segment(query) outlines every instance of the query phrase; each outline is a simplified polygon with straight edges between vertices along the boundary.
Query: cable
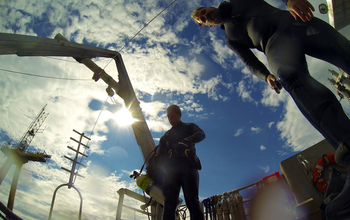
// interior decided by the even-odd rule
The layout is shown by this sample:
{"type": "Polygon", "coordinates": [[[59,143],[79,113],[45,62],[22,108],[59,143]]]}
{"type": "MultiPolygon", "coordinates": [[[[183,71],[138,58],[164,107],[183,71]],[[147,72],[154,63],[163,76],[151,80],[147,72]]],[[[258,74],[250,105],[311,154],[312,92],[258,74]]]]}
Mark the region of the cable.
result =
{"type": "Polygon", "coordinates": [[[7,70],[0,68],[0,71],[2,71],[14,73],[24,75],[36,77],[43,78],[55,79],[62,80],[70,80],[85,81],[90,80],[91,82],[91,79],[77,79],[67,78],[57,77],[47,76],[39,75],[28,73],[21,72],[9,70],[7,70]]]}
{"type": "MultiPolygon", "coordinates": [[[[118,52],[118,53],[126,47],[140,32],[144,29],[156,18],[168,8],[178,0],[175,0],[167,6],[155,16],[147,23],[145,24],[143,28],[142,28],[127,42],[118,52]]],[[[110,63],[117,55],[115,55],[106,65],[103,69],[105,69],[110,63]]]]}
{"type": "Polygon", "coordinates": [[[119,52],[125,48],[140,32],[145,28],[156,18],[163,12],[178,0],[175,0],[171,3],[161,11],[147,23],[146,23],[144,27],[139,30],[127,43],[117,52],[119,52]]]}
{"type": "MultiPolygon", "coordinates": [[[[102,106],[99,114],[92,129],[90,134],[89,137],[91,140],[91,137],[95,128],[100,117],[104,108],[104,107],[108,100],[109,97],[109,95],[105,101],[102,106]]],[[[76,174],[74,177],[73,185],[75,181],[77,176],[76,174]]],[[[77,169],[77,173],[78,173],[79,169],[81,166],[78,164],[79,165],[77,169]]],[[[83,157],[81,157],[80,162],[81,163],[82,163],[83,157]]],[[[84,148],[84,153],[86,152],[86,148],[84,148]]],[[[88,139],[86,146],[87,144],[88,146],[89,141],[88,139]]]]}
{"type": "Polygon", "coordinates": [[[108,100],[109,97],[109,95],[103,104],[103,107],[102,105],[101,110],[96,120],[91,132],[89,137],[90,139],[92,135],[98,121],[101,115],[103,109],[108,100]]]}

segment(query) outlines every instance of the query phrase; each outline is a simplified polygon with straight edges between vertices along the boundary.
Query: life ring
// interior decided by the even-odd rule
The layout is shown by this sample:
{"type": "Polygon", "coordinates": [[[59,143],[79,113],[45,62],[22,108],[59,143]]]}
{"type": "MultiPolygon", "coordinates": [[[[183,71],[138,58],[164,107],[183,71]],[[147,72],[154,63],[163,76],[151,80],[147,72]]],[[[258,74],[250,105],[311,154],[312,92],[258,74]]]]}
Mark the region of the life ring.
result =
{"type": "Polygon", "coordinates": [[[325,193],[326,189],[327,191],[328,184],[324,178],[323,176],[323,172],[325,167],[330,164],[334,164],[336,163],[334,157],[335,154],[324,154],[317,162],[314,168],[313,173],[313,177],[314,185],[320,192],[325,193]]]}

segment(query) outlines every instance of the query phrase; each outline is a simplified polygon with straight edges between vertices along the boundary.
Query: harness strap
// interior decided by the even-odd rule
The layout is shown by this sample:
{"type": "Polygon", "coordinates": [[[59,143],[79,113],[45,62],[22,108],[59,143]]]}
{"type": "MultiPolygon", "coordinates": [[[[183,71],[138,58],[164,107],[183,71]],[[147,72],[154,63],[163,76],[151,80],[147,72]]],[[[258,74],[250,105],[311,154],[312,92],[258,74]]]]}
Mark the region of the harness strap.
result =
{"type": "Polygon", "coordinates": [[[168,154],[170,154],[169,157],[170,159],[172,156],[172,149],[169,149],[168,154]]]}

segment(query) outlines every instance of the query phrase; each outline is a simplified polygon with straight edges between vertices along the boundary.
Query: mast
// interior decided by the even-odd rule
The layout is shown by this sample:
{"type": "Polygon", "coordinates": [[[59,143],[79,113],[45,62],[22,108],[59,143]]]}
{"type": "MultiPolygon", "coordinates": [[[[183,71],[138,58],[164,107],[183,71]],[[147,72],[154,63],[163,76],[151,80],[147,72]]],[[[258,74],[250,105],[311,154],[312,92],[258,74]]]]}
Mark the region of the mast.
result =
{"type": "Polygon", "coordinates": [[[29,161],[46,162],[52,156],[46,154],[45,151],[40,153],[40,152],[29,151],[29,146],[34,137],[47,117],[49,113],[45,113],[45,110],[46,104],[41,110],[36,117],[32,122],[22,137],[20,143],[14,148],[9,148],[9,144],[5,144],[1,147],[1,151],[9,158],[5,162],[0,169],[0,185],[7,174],[13,163],[16,167],[15,172],[13,177],[9,196],[7,208],[13,211],[14,202],[18,181],[22,166],[29,161]]]}

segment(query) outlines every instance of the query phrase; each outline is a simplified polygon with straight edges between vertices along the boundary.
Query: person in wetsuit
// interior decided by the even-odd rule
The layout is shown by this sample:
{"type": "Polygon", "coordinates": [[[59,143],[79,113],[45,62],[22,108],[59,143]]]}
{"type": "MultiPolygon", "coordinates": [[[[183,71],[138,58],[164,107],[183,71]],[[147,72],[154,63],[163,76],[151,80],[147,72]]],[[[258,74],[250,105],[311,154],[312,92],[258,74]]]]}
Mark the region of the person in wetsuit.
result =
{"type": "Polygon", "coordinates": [[[178,105],[170,105],[167,109],[167,116],[172,128],[165,133],[160,139],[158,147],[157,156],[163,157],[162,168],[163,175],[162,186],[161,186],[164,197],[163,220],[175,220],[175,213],[177,206],[180,190],[182,186],[185,201],[190,213],[190,220],[204,220],[204,215],[201,208],[198,195],[199,193],[199,174],[198,172],[201,168],[200,162],[196,154],[195,143],[202,141],[205,137],[205,133],[195,123],[183,123],[181,120],[181,111],[178,105]]]}
{"type": "MultiPolygon", "coordinates": [[[[225,32],[226,43],[246,65],[252,73],[268,83],[272,89],[277,82],[279,89],[285,88],[291,96],[302,113],[308,120],[327,140],[336,150],[335,159],[339,165],[346,165],[350,170],[350,121],[336,97],[328,88],[314,79],[309,72],[305,54],[328,62],[340,68],[350,74],[350,42],[330,25],[312,15],[313,6],[306,0],[285,0],[290,11],[282,10],[272,6],[263,0],[232,0],[222,2],[218,8],[212,7],[200,7],[194,10],[192,14],[194,21],[200,25],[213,27],[219,25],[225,32]],[[266,55],[271,71],[278,77],[276,78],[254,54],[250,49],[257,49],[266,55]]],[[[327,206],[325,212],[328,217],[336,216],[338,212],[350,206],[350,172],[349,172],[342,192],[332,201],[327,206]]]]}

